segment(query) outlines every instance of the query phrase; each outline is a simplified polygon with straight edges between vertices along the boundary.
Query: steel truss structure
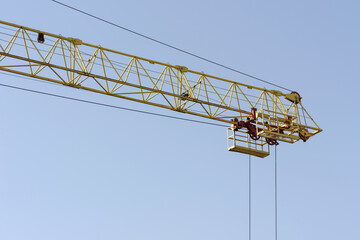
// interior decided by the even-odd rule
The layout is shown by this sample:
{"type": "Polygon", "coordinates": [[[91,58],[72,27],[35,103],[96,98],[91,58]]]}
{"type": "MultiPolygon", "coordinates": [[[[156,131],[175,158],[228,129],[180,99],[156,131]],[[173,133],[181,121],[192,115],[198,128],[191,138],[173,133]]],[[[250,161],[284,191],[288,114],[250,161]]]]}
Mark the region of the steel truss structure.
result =
{"type": "Polygon", "coordinates": [[[61,36],[6,22],[0,20],[0,70],[94,92],[159,107],[227,123],[232,125],[233,136],[230,140],[234,142],[229,150],[250,154],[263,157],[268,155],[262,146],[262,153],[254,154],[250,141],[259,141],[261,146],[265,144],[274,145],[281,141],[293,143],[300,139],[305,140],[322,131],[302,105],[300,95],[295,92],[285,94],[279,91],[265,89],[194,71],[183,66],[166,64],[157,61],[128,54],[87,43],[79,39],[61,36]],[[235,137],[241,133],[240,139],[235,137]],[[246,131],[237,131],[241,129],[246,129],[246,131]]]}

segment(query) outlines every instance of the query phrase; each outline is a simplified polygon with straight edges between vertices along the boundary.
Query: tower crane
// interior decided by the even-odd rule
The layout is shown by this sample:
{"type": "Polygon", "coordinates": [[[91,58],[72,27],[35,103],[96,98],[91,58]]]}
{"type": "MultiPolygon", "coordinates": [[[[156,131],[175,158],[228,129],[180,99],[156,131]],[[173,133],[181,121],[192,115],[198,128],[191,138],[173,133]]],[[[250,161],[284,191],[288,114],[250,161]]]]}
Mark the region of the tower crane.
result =
{"type": "Polygon", "coordinates": [[[277,90],[270,90],[210,75],[192,70],[184,66],[168,64],[153,60],[86,43],[79,39],[61,36],[3,21],[0,21],[0,28],[4,31],[0,31],[0,70],[16,74],[115,97],[209,119],[228,124],[228,150],[252,155],[263,158],[270,155],[270,145],[277,145],[281,142],[294,143],[300,140],[306,141],[316,134],[322,131],[304,107],[301,101],[301,96],[296,92],[283,93],[277,90]]]}

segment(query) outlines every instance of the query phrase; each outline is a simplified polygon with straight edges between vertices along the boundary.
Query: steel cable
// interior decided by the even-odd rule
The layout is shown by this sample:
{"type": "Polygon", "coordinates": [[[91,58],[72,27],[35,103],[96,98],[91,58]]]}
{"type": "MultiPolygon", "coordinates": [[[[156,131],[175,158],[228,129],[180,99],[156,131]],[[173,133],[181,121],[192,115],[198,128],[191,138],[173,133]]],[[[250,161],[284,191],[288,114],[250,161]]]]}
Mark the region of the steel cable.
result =
{"type": "Polygon", "coordinates": [[[111,25],[129,32],[157,43],[173,49],[194,57],[210,63],[221,67],[248,77],[279,88],[291,92],[293,91],[289,89],[262,79],[246,73],[227,66],[211,60],[192,53],[174,46],[166,43],[145,35],[119,25],[99,17],[79,9],[63,3],[55,0],[50,0],[58,4],[78,12],[93,18],[111,25]]]}

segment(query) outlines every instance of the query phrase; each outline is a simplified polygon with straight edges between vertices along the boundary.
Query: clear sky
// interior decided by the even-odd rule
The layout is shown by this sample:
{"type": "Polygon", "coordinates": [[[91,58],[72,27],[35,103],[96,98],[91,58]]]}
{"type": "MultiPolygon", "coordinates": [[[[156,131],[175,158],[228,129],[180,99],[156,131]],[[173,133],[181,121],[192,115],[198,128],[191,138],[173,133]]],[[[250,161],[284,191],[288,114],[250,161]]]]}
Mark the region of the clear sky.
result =
{"type": "MultiPolygon", "coordinates": [[[[248,239],[248,156],[226,151],[226,132],[223,128],[133,113],[0,87],[0,239],[13,240],[76,240],[115,239],[138,240],[189,240],[248,239]]],[[[328,0],[222,1],[207,1],[185,0],[181,1],[139,0],[135,1],[93,0],[64,2],[116,23],[191,52],[297,91],[302,95],[304,105],[324,131],[305,143],[299,142],[293,145],[282,143],[278,148],[278,239],[305,240],[317,240],[360,239],[359,132],[356,124],[360,117],[358,106],[360,47],[360,2],[347,0],[337,1],[328,0]]],[[[159,45],[75,12],[47,0],[23,1],[3,1],[1,5],[1,20],[71,37],[76,37],[93,44],[172,64],[184,65],[194,70],[266,88],[272,87],[159,45]]],[[[253,158],[252,240],[274,239],[274,148],[271,156],[264,159],[253,158]]],[[[167,111],[122,100],[0,74],[0,83],[8,84],[116,105],[167,114],[167,111]]],[[[170,113],[175,116],[185,117],[180,114],[170,113]]]]}

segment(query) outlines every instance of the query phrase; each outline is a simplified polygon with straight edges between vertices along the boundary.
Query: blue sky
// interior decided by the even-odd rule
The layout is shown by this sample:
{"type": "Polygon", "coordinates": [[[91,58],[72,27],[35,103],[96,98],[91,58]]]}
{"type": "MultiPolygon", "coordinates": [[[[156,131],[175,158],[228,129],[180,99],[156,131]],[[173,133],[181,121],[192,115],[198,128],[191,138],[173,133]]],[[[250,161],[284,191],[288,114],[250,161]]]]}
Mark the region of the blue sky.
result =
{"type": "MultiPolygon", "coordinates": [[[[14,90],[0,87],[0,239],[14,240],[23,239],[127,239],[131,240],[150,239],[159,240],[176,239],[248,239],[248,156],[226,151],[226,129],[128,112],[14,90]]],[[[302,95],[304,106],[324,131],[305,143],[299,142],[292,145],[282,143],[278,148],[278,239],[350,239],[359,239],[360,212],[358,138],[356,123],[359,118],[357,99],[359,86],[360,32],[358,27],[360,3],[356,1],[241,1],[142,1],[68,1],[62,1],[149,36],[210,59],[297,91],[302,95]],[[347,125],[355,121],[354,128],[347,125]]],[[[72,11],[49,1],[7,1],[2,4],[2,20],[66,36],[76,37],[93,44],[168,63],[183,65],[195,70],[261,87],[273,88],[264,84],[164,47],[72,11]]],[[[252,239],[274,239],[274,148],[271,155],[264,159],[253,158],[252,239]]],[[[4,75],[0,75],[0,83],[8,84],[116,105],[167,114],[167,111],[104,96],[4,75]]],[[[170,113],[175,116],[185,117],[180,114],[170,113]]]]}

